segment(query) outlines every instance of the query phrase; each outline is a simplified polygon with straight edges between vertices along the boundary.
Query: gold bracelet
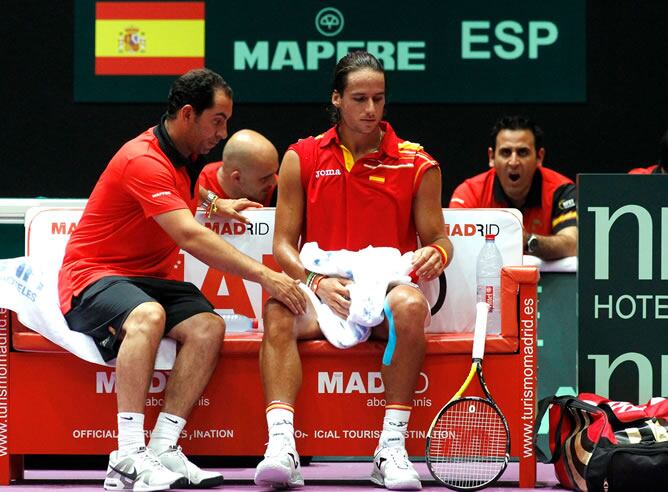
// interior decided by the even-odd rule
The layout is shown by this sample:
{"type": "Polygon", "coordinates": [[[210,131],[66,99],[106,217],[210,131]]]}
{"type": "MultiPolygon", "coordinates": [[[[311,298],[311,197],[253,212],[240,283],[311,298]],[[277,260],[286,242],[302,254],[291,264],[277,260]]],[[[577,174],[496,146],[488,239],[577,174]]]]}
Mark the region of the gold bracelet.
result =
{"type": "Polygon", "coordinates": [[[216,213],[218,209],[216,203],[217,199],[217,196],[211,204],[206,213],[207,218],[209,218],[210,219],[212,215],[216,213]]]}

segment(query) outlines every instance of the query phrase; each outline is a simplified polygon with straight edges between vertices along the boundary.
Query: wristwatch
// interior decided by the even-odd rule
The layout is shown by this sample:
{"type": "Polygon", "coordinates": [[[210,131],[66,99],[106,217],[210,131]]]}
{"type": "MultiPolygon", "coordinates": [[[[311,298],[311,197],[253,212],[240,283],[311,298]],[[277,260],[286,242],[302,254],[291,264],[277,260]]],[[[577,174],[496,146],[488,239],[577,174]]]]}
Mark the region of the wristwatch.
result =
{"type": "Polygon", "coordinates": [[[212,191],[208,191],[207,194],[206,198],[202,201],[202,207],[206,210],[208,210],[211,206],[218,198],[218,196],[212,191]]]}
{"type": "Polygon", "coordinates": [[[527,243],[527,251],[529,254],[533,254],[537,251],[538,247],[538,237],[534,234],[532,234],[528,236],[527,243]]]}

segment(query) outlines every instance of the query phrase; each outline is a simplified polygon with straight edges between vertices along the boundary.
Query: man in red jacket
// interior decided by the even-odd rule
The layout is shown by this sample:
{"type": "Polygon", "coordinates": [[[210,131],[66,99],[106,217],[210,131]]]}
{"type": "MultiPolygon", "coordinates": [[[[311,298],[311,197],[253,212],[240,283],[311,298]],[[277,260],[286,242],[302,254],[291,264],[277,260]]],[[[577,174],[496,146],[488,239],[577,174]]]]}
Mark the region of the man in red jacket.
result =
{"type": "Polygon", "coordinates": [[[663,136],[660,143],[660,157],[658,163],[647,167],[635,168],[630,170],[628,174],[668,174],[668,130],[663,136]]]}
{"type": "Polygon", "coordinates": [[[542,130],[530,119],[522,116],[504,116],[498,120],[492,130],[490,146],[488,150],[489,170],[466,180],[455,189],[450,202],[450,208],[518,208],[523,214],[525,252],[545,260],[552,260],[576,255],[577,235],[576,191],[572,180],[542,165],[545,155],[542,130]]]}

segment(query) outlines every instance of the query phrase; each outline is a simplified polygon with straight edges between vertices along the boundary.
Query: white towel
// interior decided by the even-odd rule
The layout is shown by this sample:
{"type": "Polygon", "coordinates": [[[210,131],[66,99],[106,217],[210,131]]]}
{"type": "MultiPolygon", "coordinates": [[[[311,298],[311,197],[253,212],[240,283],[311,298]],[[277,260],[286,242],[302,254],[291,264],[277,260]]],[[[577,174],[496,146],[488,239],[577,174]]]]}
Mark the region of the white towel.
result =
{"type": "Polygon", "coordinates": [[[371,334],[371,327],[367,327],[345,320],[337,315],[330,307],[320,301],[314,293],[303,282],[300,286],[312,303],[316,311],[317,317],[321,330],[326,338],[331,344],[340,349],[346,349],[358,344],[367,340],[371,334]]]}
{"type": "Polygon", "coordinates": [[[316,309],[321,330],[330,343],[339,348],[347,348],[367,340],[371,333],[371,328],[381,323],[384,318],[383,307],[388,287],[392,285],[412,283],[409,274],[412,269],[413,251],[402,255],[396,248],[382,247],[368,247],[355,253],[348,250],[322,251],[314,241],[304,245],[300,253],[300,258],[305,268],[316,273],[341,277],[353,280],[348,286],[351,303],[349,315],[345,321],[336,315],[328,306],[321,302],[310,290],[303,286],[316,309]]]}
{"type": "MultiPolygon", "coordinates": [[[[65,319],[61,312],[59,305],[57,283],[57,271],[46,271],[28,256],[9,259],[0,260],[0,307],[14,311],[23,325],[31,329],[80,358],[93,363],[109,366],[115,366],[115,359],[109,362],[104,361],[91,337],[69,329],[65,319]]],[[[176,354],[176,342],[172,339],[164,338],[160,344],[155,363],[155,370],[170,370],[173,366],[176,354]]]]}

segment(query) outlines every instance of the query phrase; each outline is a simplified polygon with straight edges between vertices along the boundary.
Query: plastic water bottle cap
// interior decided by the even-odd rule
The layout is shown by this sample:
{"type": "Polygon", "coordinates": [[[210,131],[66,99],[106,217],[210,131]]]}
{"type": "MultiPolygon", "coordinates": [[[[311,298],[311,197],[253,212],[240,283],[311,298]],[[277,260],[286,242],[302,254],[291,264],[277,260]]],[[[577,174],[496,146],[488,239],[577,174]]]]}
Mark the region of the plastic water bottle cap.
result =
{"type": "Polygon", "coordinates": [[[494,240],[496,236],[495,234],[486,234],[485,236],[485,240],[494,240]]]}

